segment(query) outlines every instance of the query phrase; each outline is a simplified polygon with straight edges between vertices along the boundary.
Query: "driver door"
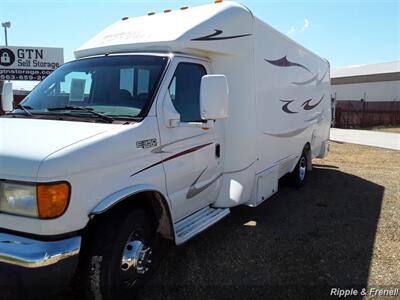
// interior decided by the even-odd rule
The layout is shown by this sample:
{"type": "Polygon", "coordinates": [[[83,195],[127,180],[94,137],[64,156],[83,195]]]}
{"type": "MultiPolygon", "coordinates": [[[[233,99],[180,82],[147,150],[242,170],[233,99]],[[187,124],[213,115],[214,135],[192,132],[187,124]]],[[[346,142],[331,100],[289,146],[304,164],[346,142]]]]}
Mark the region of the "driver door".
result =
{"type": "Polygon", "coordinates": [[[156,148],[162,154],[165,173],[167,190],[175,222],[212,203],[217,199],[222,183],[222,172],[223,168],[221,155],[222,135],[221,121],[217,120],[211,128],[205,128],[205,124],[200,115],[200,86],[201,78],[208,73],[209,67],[206,61],[183,58],[175,58],[164,81],[162,101],[159,101],[157,113],[159,120],[161,146],[156,148]],[[178,124],[171,127],[167,126],[167,120],[162,108],[171,104],[181,117],[178,124]]]}

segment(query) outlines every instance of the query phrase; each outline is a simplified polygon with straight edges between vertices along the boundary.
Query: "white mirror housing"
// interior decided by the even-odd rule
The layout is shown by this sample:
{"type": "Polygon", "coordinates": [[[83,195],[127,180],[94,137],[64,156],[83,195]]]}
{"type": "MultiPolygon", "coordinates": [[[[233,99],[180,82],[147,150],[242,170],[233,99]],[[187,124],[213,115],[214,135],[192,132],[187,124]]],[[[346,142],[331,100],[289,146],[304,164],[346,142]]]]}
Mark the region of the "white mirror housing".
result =
{"type": "Polygon", "coordinates": [[[13,109],[13,90],[12,83],[10,82],[4,82],[1,98],[2,110],[5,112],[11,112],[13,109]]]}
{"type": "Polygon", "coordinates": [[[227,79],[225,75],[206,75],[201,78],[200,99],[200,106],[201,118],[205,120],[210,120],[223,119],[228,117],[228,102],[229,94],[228,83],[227,79]]]}

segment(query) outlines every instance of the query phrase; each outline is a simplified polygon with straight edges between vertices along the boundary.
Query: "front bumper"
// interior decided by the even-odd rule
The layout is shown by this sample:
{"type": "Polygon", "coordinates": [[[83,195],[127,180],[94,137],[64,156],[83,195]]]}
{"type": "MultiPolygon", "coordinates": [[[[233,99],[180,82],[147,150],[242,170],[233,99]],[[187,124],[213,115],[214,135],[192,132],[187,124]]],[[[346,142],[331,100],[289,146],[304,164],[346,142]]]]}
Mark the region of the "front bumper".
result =
{"type": "Polygon", "coordinates": [[[5,298],[16,299],[22,298],[26,290],[32,295],[42,295],[44,290],[49,294],[54,293],[67,286],[71,281],[77,269],[81,244],[81,237],[77,236],[57,241],[41,241],[4,233],[0,233],[0,290],[6,291],[5,298]]]}
{"type": "Polygon", "coordinates": [[[61,261],[79,254],[81,243],[81,237],[77,236],[57,241],[41,241],[4,233],[0,233],[0,262],[8,264],[15,265],[27,268],[36,268],[43,267],[55,264],[61,261]]]}

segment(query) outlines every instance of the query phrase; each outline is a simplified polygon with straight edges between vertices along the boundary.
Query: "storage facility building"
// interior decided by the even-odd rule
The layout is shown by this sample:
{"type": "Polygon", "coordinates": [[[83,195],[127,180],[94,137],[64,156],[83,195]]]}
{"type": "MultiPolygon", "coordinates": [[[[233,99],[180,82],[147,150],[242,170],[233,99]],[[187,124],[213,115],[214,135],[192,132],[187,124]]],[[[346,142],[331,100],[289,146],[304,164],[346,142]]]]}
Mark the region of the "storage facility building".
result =
{"type": "Polygon", "coordinates": [[[343,128],[396,125],[400,124],[400,61],[394,61],[377,64],[350,66],[331,70],[331,93],[336,105],[335,120],[335,126],[343,128]]]}

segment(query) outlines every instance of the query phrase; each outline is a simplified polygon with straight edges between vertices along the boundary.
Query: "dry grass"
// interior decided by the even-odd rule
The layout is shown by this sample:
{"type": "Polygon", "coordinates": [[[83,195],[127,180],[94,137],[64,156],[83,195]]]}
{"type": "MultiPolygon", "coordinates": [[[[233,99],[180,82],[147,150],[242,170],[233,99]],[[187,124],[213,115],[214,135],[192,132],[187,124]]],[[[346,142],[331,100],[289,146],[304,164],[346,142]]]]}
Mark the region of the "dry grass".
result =
{"type": "MultiPolygon", "coordinates": [[[[342,144],[333,143],[330,153],[326,159],[314,161],[323,165],[334,164],[338,166],[342,172],[350,173],[354,175],[379,185],[383,187],[383,193],[381,201],[379,217],[376,230],[369,271],[368,281],[368,285],[373,287],[384,286],[400,287],[400,151],[387,150],[371,147],[349,144],[342,144]]],[[[396,129],[400,132],[400,128],[396,129]]]]}
{"type": "Polygon", "coordinates": [[[400,133],[400,127],[373,127],[371,128],[368,129],[370,130],[384,132],[400,133]]]}

